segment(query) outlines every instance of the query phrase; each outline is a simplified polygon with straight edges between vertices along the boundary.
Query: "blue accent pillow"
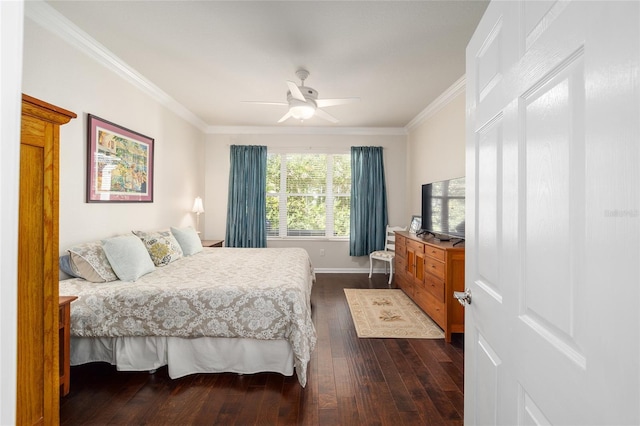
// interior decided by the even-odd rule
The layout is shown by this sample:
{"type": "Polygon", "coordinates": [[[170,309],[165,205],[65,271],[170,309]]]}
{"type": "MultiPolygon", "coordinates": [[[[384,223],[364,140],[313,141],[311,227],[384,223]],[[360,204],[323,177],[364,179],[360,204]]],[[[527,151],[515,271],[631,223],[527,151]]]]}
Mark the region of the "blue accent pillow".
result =
{"type": "Polygon", "coordinates": [[[70,255],[68,254],[59,257],[59,267],[61,271],[70,276],[76,278],[84,278],[79,275],[74,270],[71,265],[70,255]]]}

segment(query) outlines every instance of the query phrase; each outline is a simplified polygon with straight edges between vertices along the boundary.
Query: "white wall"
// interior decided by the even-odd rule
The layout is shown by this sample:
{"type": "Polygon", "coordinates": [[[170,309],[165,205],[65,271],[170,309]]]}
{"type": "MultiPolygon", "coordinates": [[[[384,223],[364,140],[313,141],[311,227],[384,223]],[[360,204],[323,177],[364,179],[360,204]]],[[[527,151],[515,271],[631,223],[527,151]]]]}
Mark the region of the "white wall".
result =
{"type": "Polygon", "coordinates": [[[61,253],[74,244],[128,232],[134,229],[148,230],[171,226],[195,225],[195,215],[190,212],[194,198],[204,192],[204,133],[172,112],[119,76],[29,19],[25,19],[24,50],[23,92],[76,113],[79,117],[61,128],[60,171],[60,247],[61,253]],[[154,178],[154,203],[86,203],[87,117],[90,113],[155,139],[154,178]]]}
{"type": "Polygon", "coordinates": [[[0,354],[0,425],[8,425],[15,424],[16,413],[17,343],[17,266],[19,167],[21,99],[20,91],[22,67],[23,1],[0,1],[0,171],[0,340],[2,347],[0,354]]]}
{"type": "Polygon", "coordinates": [[[453,178],[465,176],[465,97],[464,90],[458,90],[458,94],[449,99],[423,121],[409,131],[407,146],[407,210],[413,214],[421,215],[421,186],[426,183],[453,178]]]}
{"type": "MultiPolygon", "coordinates": [[[[240,134],[236,135],[208,135],[206,146],[206,179],[205,214],[207,219],[204,234],[207,239],[223,239],[225,234],[229,167],[230,145],[264,145],[271,148],[280,147],[292,148],[302,152],[316,152],[328,147],[340,148],[348,152],[351,146],[383,146],[383,151],[388,203],[389,223],[394,224],[408,225],[410,220],[404,208],[405,204],[406,135],[342,135],[282,134],[240,134]]],[[[349,257],[349,241],[324,240],[280,240],[268,239],[268,247],[303,247],[308,251],[315,268],[322,271],[368,270],[368,257],[349,257]],[[324,257],[320,254],[324,249],[324,257]]]]}

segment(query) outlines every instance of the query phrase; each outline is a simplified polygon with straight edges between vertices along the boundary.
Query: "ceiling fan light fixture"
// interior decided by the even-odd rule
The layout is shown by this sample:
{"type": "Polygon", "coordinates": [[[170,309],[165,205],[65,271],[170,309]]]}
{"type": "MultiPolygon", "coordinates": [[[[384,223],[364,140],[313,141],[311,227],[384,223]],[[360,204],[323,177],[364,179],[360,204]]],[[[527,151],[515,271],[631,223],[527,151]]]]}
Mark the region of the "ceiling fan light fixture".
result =
{"type": "Polygon", "coordinates": [[[291,101],[289,110],[292,117],[298,120],[303,120],[310,119],[315,113],[316,106],[312,102],[308,102],[304,103],[297,101],[291,101]]]}
{"type": "Polygon", "coordinates": [[[292,81],[286,81],[289,90],[287,92],[287,104],[280,102],[258,102],[256,101],[250,102],[271,105],[288,105],[289,109],[276,123],[282,123],[291,118],[301,121],[307,120],[315,116],[333,123],[338,123],[339,120],[326,112],[323,108],[337,105],[341,105],[360,100],[357,98],[318,99],[318,92],[314,89],[305,85],[305,80],[309,75],[308,71],[301,69],[295,73],[301,81],[301,86],[292,81]]]}

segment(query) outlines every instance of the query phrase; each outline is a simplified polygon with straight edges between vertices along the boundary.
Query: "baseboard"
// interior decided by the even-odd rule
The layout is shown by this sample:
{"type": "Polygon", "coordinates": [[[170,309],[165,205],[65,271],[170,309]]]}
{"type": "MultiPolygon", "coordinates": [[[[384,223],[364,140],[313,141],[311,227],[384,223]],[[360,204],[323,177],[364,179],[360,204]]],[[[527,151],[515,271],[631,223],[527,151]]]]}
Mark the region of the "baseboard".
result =
{"type": "MultiPolygon", "coordinates": [[[[364,273],[369,274],[369,267],[366,268],[314,268],[315,273],[364,273]]],[[[373,271],[374,274],[384,274],[385,270],[381,268],[374,268],[373,271]]],[[[388,275],[388,268],[386,272],[388,275]]]]}

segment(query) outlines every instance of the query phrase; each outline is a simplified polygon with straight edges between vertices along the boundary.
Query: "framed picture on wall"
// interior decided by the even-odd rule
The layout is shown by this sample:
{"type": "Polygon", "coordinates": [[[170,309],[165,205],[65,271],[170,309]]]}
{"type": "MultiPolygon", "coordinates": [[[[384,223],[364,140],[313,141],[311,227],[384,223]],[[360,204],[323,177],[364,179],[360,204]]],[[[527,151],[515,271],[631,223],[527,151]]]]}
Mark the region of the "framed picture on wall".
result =
{"type": "Polygon", "coordinates": [[[409,232],[414,234],[421,230],[421,216],[415,215],[413,215],[412,218],[409,229],[409,232]]]}
{"type": "Polygon", "coordinates": [[[118,125],[93,115],[88,114],[88,123],[87,193],[86,202],[153,202],[153,177],[154,139],[118,125]]]}

